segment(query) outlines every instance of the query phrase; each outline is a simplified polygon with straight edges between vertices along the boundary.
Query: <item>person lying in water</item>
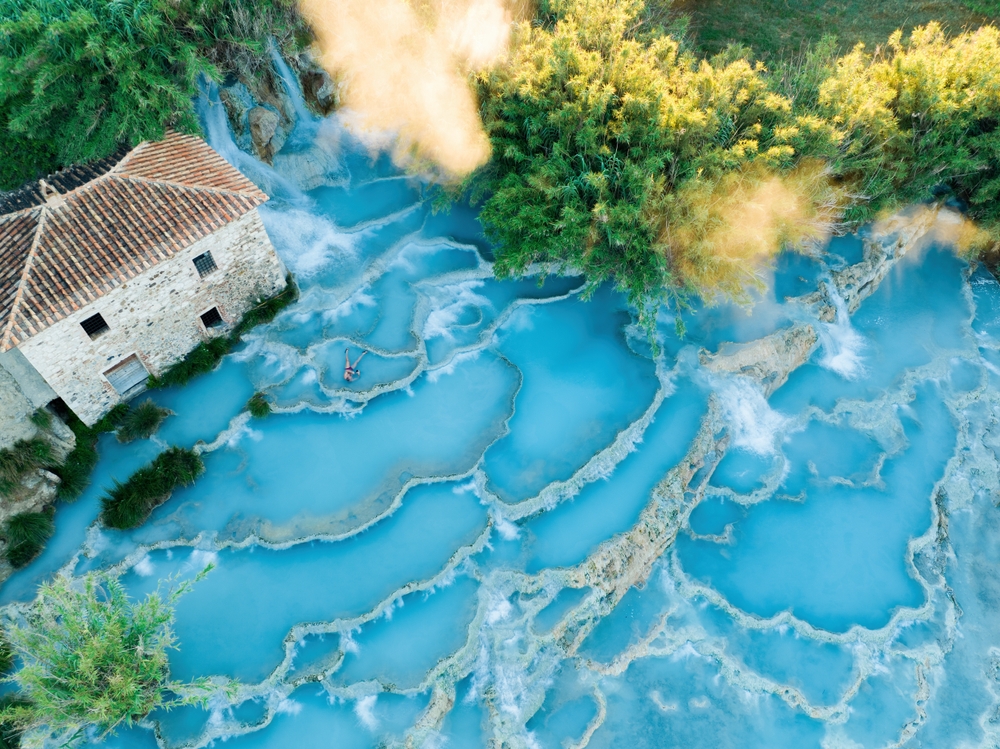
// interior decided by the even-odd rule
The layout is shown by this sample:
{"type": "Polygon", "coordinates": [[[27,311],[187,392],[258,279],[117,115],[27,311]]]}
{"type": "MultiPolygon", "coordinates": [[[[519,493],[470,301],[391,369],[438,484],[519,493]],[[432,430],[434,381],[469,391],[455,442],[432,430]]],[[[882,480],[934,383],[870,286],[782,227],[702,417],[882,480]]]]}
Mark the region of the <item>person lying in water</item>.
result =
{"type": "Polygon", "coordinates": [[[345,352],[345,362],[344,379],[350,383],[359,377],[361,373],[357,366],[366,353],[368,352],[364,350],[353,364],[350,362],[349,347],[345,352]]]}

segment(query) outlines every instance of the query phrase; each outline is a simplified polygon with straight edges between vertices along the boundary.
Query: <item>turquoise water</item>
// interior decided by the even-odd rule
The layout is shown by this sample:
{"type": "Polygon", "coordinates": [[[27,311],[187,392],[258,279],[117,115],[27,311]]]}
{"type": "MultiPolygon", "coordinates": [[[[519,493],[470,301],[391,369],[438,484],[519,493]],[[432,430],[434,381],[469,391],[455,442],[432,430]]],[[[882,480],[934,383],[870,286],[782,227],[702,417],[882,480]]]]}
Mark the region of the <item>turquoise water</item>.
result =
{"type": "Polygon", "coordinates": [[[929,240],[898,261],[853,315],[822,322],[810,293],[833,288],[835,272],[866,259],[860,237],[839,238],[812,257],[781,255],[751,311],[726,305],[687,312],[682,340],[668,314],[661,319],[656,357],[621,295],[608,286],[581,300],[582,280],[535,267],[524,280],[495,281],[489,247],[468,205],[434,213],[428,186],[355,142],[338,119],[304,121],[273,169],[234,149],[220,106],[209,96],[201,107],[212,145],[273,196],[261,212],[272,240],[302,289],[300,301],[256,331],[215,372],[153,397],[173,412],[154,439],[123,446],[105,436],[92,486],[77,503],[59,507],[56,535],[42,556],[0,588],[1,603],[27,602],[51,575],[114,569],[135,596],[216,566],[178,605],[172,678],[210,677],[218,687],[206,706],[157,713],[102,745],[109,747],[311,747],[763,747],[767,749],[998,746],[1000,698],[1000,518],[995,504],[1000,480],[1000,284],[929,240]],[[201,449],[208,471],[132,533],[110,531],[95,524],[101,493],[172,443],[201,449]],[[779,388],[739,367],[714,366],[744,344],[806,324],[819,341],[779,388]],[[253,421],[243,407],[255,391],[264,391],[275,413],[253,421]],[[342,380],[344,352],[366,355],[358,381],[342,380]],[[298,171],[305,159],[322,166],[322,185],[298,171]]]}

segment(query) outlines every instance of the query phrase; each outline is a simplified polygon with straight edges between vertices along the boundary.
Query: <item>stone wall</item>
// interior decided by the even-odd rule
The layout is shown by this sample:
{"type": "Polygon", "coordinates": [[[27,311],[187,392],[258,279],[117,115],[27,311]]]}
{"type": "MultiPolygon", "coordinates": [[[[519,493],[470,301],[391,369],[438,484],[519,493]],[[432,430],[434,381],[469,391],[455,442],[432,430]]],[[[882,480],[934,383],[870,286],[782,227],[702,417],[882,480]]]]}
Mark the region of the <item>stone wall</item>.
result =
{"type": "Polygon", "coordinates": [[[17,347],[65,403],[89,426],[122,399],[103,374],[135,353],[152,375],[160,374],[203,340],[227,333],[259,297],[276,295],[285,285],[285,270],[267,235],[257,209],[153,267],[17,347]],[[100,312],[110,329],[91,341],[81,321],[100,312]],[[201,278],[192,261],[194,257],[210,250],[219,269],[201,278]],[[225,325],[206,330],[199,316],[216,306],[224,319],[225,325]]]}
{"type": "Polygon", "coordinates": [[[13,376],[4,368],[0,366],[0,449],[8,448],[19,440],[33,438],[37,433],[37,428],[29,419],[36,409],[21,390],[13,376]]]}

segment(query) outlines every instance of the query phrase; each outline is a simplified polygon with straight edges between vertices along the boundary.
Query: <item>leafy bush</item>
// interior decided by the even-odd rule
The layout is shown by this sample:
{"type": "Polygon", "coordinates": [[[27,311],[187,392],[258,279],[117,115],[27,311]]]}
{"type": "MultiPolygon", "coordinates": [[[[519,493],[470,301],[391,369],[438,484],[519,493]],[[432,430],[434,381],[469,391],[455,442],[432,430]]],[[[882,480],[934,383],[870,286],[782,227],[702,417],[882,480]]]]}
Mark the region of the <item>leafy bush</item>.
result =
{"type": "Polygon", "coordinates": [[[837,59],[819,93],[818,112],[843,132],[834,166],[835,172],[867,198],[851,205],[848,218],[862,222],[896,206],[927,199],[938,190],[950,191],[967,206],[971,216],[981,223],[982,233],[969,237],[970,246],[983,248],[1000,240],[1000,45],[1000,30],[990,25],[949,38],[937,22],[915,29],[906,41],[898,31],[874,54],[860,47],[837,59]]]}
{"type": "Polygon", "coordinates": [[[8,694],[0,698],[0,749],[19,749],[21,745],[21,739],[22,731],[5,717],[9,711],[15,708],[26,708],[30,703],[14,695],[8,694]]]}
{"type": "Polygon", "coordinates": [[[164,419],[170,414],[169,410],[159,407],[151,400],[147,399],[137,406],[131,407],[118,423],[116,437],[120,443],[126,443],[139,439],[147,439],[155,433],[164,419]]]}
{"type": "Polygon", "coordinates": [[[473,201],[482,201],[480,217],[496,249],[495,271],[501,276],[521,274],[538,261],[587,275],[588,291],[609,280],[627,293],[648,329],[662,303],[684,305],[690,296],[745,298],[770,256],[784,246],[801,247],[835,229],[849,229],[905,204],[949,192],[963,202],[979,226],[962,229],[962,249],[1000,248],[1000,30],[987,26],[949,38],[935,22],[915,29],[907,40],[898,32],[872,54],[861,46],[838,58],[835,41],[827,39],[793,59],[762,66],[747,47],[731,46],[710,59],[699,58],[651,17],[642,0],[542,0],[537,23],[524,22],[515,27],[512,50],[503,64],[476,77],[484,124],[492,144],[493,160],[467,180],[463,188],[473,201]]]}
{"type": "Polygon", "coordinates": [[[0,451],[0,493],[10,493],[28,473],[41,467],[49,465],[53,458],[51,444],[45,440],[40,438],[35,438],[28,440],[19,440],[10,447],[0,451]]]}
{"type": "Polygon", "coordinates": [[[247,408],[253,418],[264,418],[271,413],[271,407],[263,393],[257,392],[248,400],[247,408]]]}
{"type": "Polygon", "coordinates": [[[303,41],[303,26],[292,0],[21,0],[0,0],[0,131],[11,155],[0,169],[0,189],[9,189],[60,166],[106,157],[123,144],[163,138],[167,128],[195,133],[200,129],[193,108],[199,74],[218,80],[225,74],[253,75],[267,60],[267,38],[289,45],[303,41]]]}
{"type": "Polygon", "coordinates": [[[41,429],[46,430],[50,428],[52,423],[52,416],[50,412],[44,408],[40,408],[33,412],[30,418],[33,424],[41,429]]]}
{"type": "Polygon", "coordinates": [[[230,337],[233,341],[233,345],[238,342],[243,334],[254,327],[271,322],[280,312],[298,299],[299,291],[292,276],[289,272],[286,276],[286,284],[284,289],[273,297],[259,299],[251,309],[246,313],[235,327],[230,337]]]}
{"type": "Polygon", "coordinates": [[[5,637],[0,636],[0,675],[5,675],[10,671],[14,664],[14,653],[9,643],[5,637]]]}
{"type": "Polygon", "coordinates": [[[124,483],[115,482],[114,486],[102,499],[102,521],[108,528],[127,529],[136,527],[145,521],[154,508],[165,502],[176,488],[193,483],[204,470],[204,465],[199,455],[192,450],[176,447],[171,447],[159,455],[148,465],[138,470],[124,483]]]}
{"type": "Polygon", "coordinates": [[[40,512],[26,512],[17,514],[8,519],[4,527],[4,533],[7,543],[5,554],[7,560],[15,568],[24,567],[38,555],[54,532],[54,508],[50,507],[40,512]]]}
{"type": "Polygon", "coordinates": [[[164,598],[156,591],[140,602],[131,602],[119,580],[91,573],[78,581],[61,576],[40,587],[38,598],[22,622],[7,626],[7,637],[23,665],[12,677],[26,701],[9,703],[0,708],[0,721],[19,730],[53,738],[63,746],[79,737],[86,727],[93,725],[105,736],[122,724],[130,725],[156,708],[197,701],[199,697],[167,700],[166,692],[201,685],[170,685],[167,650],[176,647],[172,626],[175,601],[191,587],[184,583],[164,598]]]}
{"type": "Polygon", "coordinates": [[[791,100],[773,90],[765,68],[746,59],[746,50],[734,50],[709,62],[697,58],[670,36],[642,33],[644,3],[634,0],[553,0],[540,5],[552,17],[552,24],[519,24],[508,63],[478,76],[481,111],[493,148],[493,160],[465,184],[474,201],[485,197],[480,215],[489,238],[497,245],[495,269],[499,276],[519,275],[535,262],[549,262],[586,275],[590,290],[609,279],[627,294],[648,326],[662,302],[682,302],[691,293],[742,295],[746,286],[757,282],[754,252],[774,253],[782,242],[801,241],[821,233],[831,222],[838,194],[819,168],[809,167],[796,157],[805,146],[813,158],[836,151],[828,124],[794,114],[791,100]],[[759,214],[746,223],[739,211],[747,204],[760,207],[759,214]]]}
{"type": "Polygon", "coordinates": [[[282,310],[294,302],[298,297],[298,289],[290,273],[286,277],[286,287],[279,293],[269,298],[258,300],[254,306],[246,313],[228,336],[214,338],[200,343],[182,359],[170,367],[159,377],[150,376],[147,385],[150,389],[184,385],[196,377],[214,370],[225,356],[240,342],[243,334],[255,326],[269,322],[282,310]]]}

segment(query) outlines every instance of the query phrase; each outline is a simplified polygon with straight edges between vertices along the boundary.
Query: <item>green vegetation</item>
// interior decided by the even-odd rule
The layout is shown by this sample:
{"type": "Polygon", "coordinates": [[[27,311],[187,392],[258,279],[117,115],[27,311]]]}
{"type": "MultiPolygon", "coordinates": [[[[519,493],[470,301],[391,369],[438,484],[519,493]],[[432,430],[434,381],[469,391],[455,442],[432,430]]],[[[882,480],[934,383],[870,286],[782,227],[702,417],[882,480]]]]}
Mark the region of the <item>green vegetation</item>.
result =
{"type": "Polygon", "coordinates": [[[30,419],[34,425],[41,429],[46,430],[50,428],[52,423],[52,416],[50,412],[44,408],[39,408],[31,415],[30,419]]]}
{"type": "Polygon", "coordinates": [[[3,728],[50,738],[64,746],[79,738],[89,725],[106,735],[122,724],[130,725],[157,708],[199,701],[198,692],[205,685],[177,685],[166,682],[169,676],[167,650],[177,646],[172,628],[175,600],[189,590],[191,584],[183,584],[164,597],[156,591],[140,602],[131,602],[119,580],[92,573],[77,581],[59,575],[52,583],[42,584],[36,602],[22,623],[8,624],[7,637],[23,665],[10,679],[19,686],[21,699],[0,706],[0,724],[3,728]],[[193,697],[168,699],[167,692],[188,691],[193,697]]]}
{"type": "Polygon", "coordinates": [[[648,326],[663,301],[682,302],[691,293],[743,295],[746,284],[755,282],[753,259],[781,242],[798,242],[821,233],[831,220],[837,197],[820,167],[798,155],[835,153],[831,126],[822,120],[794,115],[791,102],[772,89],[764,69],[735,52],[710,64],[681,49],[679,42],[642,22],[645,5],[638,0],[556,0],[543,6],[544,25],[520,24],[508,64],[479,76],[481,112],[493,147],[493,161],[467,183],[473,197],[487,196],[480,215],[490,238],[498,245],[496,271],[502,276],[522,273],[533,262],[553,262],[586,275],[591,289],[612,278],[640,310],[640,318],[648,326]],[[761,207],[749,220],[757,231],[740,231],[734,221],[748,201],[761,207]]]}
{"type": "Polygon", "coordinates": [[[307,37],[293,0],[35,0],[0,0],[0,129],[5,145],[5,158],[0,165],[0,189],[10,189],[64,165],[105,157],[122,145],[162,138],[167,128],[191,133],[200,130],[192,107],[199,74],[218,79],[229,73],[252,78],[267,61],[267,38],[284,47],[300,47],[307,37]]]}
{"type": "Polygon", "coordinates": [[[225,356],[241,341],[242,335],[255,326],[269,322],[282,310],[294,302],[298,297],[298,289],[290,272],[286,277],[286,286],[281,292],[269,298],[259,299],[234,328],[228,336],[214,338],[200,343],[182,359],[170,367],[159,377],[149,376],[148,388],[158,388],[184,385],[196,377],[214,370],[225,356]]]}
{"type": "Polygon", "coordinates": [[[9,711],[16,707],[18,708],[27,706],[28,702],[10,694],[0,697],[0,749],[19,749],[21,745],[21,739],[22,731],[18,729],[15,725],[4,717],[9,711]]]}
{"type": "Polygon", "coordinates": [[[102,521],[108,528],[127,529],[139,526],[146,520],[153,509],[167,500],[175,489],[192,483],[204,472],[204,465],[199,455],[192,450],[176,447],[171,447],[159,455],[148,465],[135,472],[125,483],[115,482],[114,486],[102,499],[102,521]]]}
{"type": "Polygon", "coordinates": [[[246,406],[252,417],[257,418],[264,418],[271,414],[271,407],[264,394],[260,392],[256,392],[249,400],[246,406]]]}
{"type": "Polygon", "coordinates": [[[9,643],[4,636],[0,636],[0,675],[6,675],[12,668],[14,664],[14,653],[9,643]]]}
{"type": "Polygon", "coordinates": [[[981,252],[1000,241],[1000,33],[991,26],[949,38],[936,23],[915,30],[908,39],[895,32],[876,53],[859,47],[840,57],[835,41],[826,39],[796,56],[766,68],[747,47],[732,46],[710,59],[701,58],[672,36],[670,23],[639,0],[551,0],[541,3],[536,23],[519,25],[507,64],[477,76],[483,119],[493,147],[493,160],[464,184],[473,199],[482,201],[481,217],[489,237],[498,245],[496,269],[500,276],[523,273],[533,262],[548,262],[586,275],[590,289],[610,279],[626,292],[648,327],[663,302],[683,306],[692,295],[744,298],[764,260],[783,246],[800,246],[912,202],[947,193],[967,205],[978,228],[966,227],[961,236],[962,249],[981,252]]]}
{"type": "Polygon", "coordinates": [[[62,465],[53,467],[52,471],[60,477],[61,481],[57,495],[59,499],[70,501],[79,497],[89,484],[90,476],[98,460],[96,445],[100,434],[114,431],[128,410],[128,405],[123,403],[116,406],[92,427],[87,427],[77,416],[67,409],[62,416],[76,437],[76,445],[62,465]]]}
{"type": "Polygon", "coordinates": [[[907,35],[916,27],[937,21],[953,34],[969,28],[976,28],[1000,17],[1000,3],[990,0],[881,0],[875,3],[858,0],[749,0],[739,2],[724,0],[676,0],[672,11],[690,16],[693,42],[701,54],[716,55],[732,43],[750,46],[757,55],[771,61],[798,55],[805,45],[818,42],[825,36],[836,36],[840,52],[847,52],[859,42],[871,48],[884,43],[893,32],[901,28],[907,35]]]}
{"type": "Polygon", "coordinates": [[[29,440],[19,440],[10,447],[0,451],[0,494],[8,494],[15,489],[27,474],[39,468],[46,467],[51,463],[53,457],[50,442],[37,437],[29,440]]]}
{"type": "Polygon", "coordinates": [[[157,406],[152,400],[148,399],[140,404],[129,408],[119,421],[116,432],[117,440],[121,443],[126,443],[139,439],[147,439],[156,432],[164,419],[170,414],[170,410],[157,406]]]}
{"type": "Polygon", "coordinates": [[[7,543],[5,554],[7,561],[15,568],[24,567],[38,555],[54,532],[54,508],[49,507],[40,512],[23,512],[10,517],[4,526],[3,533],[7,543]]]}

